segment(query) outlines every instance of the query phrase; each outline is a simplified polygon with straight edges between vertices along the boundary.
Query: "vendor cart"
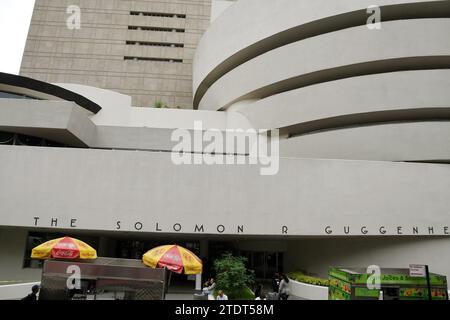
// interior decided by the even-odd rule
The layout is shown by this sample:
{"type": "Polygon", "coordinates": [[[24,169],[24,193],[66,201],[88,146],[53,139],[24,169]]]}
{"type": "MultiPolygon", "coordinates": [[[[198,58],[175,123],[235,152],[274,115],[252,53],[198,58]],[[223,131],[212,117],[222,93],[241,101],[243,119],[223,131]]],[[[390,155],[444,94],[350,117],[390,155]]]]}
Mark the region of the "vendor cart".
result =
{"type": "Polygon", "coordinates": [[[167,276],[168,272],[162,268],[158,268],[154,269],[146,267],[141,260],[136,260],[112,258],[104,258],[100,257],[94,260],[46,260],[43,267],[39,300],[164,300],[166,290],[167,276]],[[77,283],[77,274],[78,270],[80,277],[77,283]]]}
{"type": "Polygon", "coordinates": [[[361,268],[338,268],[334,267],[329,269],[329,300],[429,300],[429,291],[433,300],[448,300],[447,281],[445,276],[432,273],[430,273],[429,289],[427,279],[423,277],[411,277],[409,269],[381,269],[381,273],[379,279],[379,289],[373,286],[373,279],[374,275],[368,274],[366,270],[361,268]]]}

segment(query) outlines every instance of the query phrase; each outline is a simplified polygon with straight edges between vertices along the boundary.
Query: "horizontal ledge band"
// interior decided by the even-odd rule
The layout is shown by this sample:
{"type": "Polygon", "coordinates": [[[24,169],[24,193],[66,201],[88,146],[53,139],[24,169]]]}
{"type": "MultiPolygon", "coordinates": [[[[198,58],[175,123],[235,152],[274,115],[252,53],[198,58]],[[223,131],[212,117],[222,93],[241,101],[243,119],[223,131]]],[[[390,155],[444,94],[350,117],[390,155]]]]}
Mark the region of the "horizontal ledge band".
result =
{"type": "Polygon", "coordinates": [[[224,111],[230,106],[240,101],[250,99],[263,99],[274,95],[293,90],[298,89],[317,84],[355,77],[395,72],[423,70],[450,69],[450,56],[427,56],[398,58],[379,60],[354,64],[328,69],[321,70],[276,82],[248,93],[229,102],[219,110],[224,111]]]}
{"type": "Polygon", "coordinates": [[[65,101],[71,101],[83,108],[95,114],[97,114],[102,108],[96,103],[88,99],[81,95],[74,92],[58,86],[48,83],[27,77],[12,74],[4,73],[0,72],[0,85],[6,85],[14,87],[23,88],[47,95],[53,96],[61,99],[65,101]]]}
{"type": "Polygon", "coordinates": [[[290,138],[331,130],[336,130],[345,128],[384,124],[389,123],[394,123],[434,121],[439,121],[448,120],[450,123],[450,103],[448,108],[422,108],[395,110],[378,111],[372,112],[351,114],[311,121],[288,126],[282,128],[278,128],[280,131],[280,135],[290,138]]]}

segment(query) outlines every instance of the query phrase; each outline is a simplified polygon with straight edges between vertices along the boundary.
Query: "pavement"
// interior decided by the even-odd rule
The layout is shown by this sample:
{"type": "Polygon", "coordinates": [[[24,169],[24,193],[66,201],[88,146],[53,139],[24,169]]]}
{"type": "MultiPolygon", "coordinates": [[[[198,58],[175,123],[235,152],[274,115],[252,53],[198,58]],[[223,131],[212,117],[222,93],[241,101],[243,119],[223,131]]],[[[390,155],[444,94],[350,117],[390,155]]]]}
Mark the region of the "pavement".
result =
{"type": "Polygon", "coordinates": [[[171,284],[166,295],[165,300],[194,300],[194,294],[197,292],[194,287],[194,283],[190,282],[184,282],[186,283],[171,284]]]}
{"type": "Polygon", "coordinates": [[[167,293],[165,299],[166,300],[193,300],[193,293],[189,294],[190,293],[167,293]]]}

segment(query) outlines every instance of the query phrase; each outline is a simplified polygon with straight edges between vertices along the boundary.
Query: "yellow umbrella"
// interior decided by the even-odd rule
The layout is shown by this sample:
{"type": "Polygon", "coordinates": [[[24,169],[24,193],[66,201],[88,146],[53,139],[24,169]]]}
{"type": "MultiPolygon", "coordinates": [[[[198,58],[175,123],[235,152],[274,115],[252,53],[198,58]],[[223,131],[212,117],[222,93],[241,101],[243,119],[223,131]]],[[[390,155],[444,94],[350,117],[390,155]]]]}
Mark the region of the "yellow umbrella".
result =
{"type": "Polygon", "coordinates": [[[148,266],[154,268],[158,267],[163,268],[165,267],[171,271],[179,274],[183,273],[187,275],[202,274],[202,261],[193,253],[188,249],[175,245],[165,245],[159,247],[153,248],[143,255],[143,263],[148,266]]]}
{"type": "Polygon", "coordinates": [[[56,258],[65,259],[96,259],[97,255],[96,250],[87,244],[80,240],[73,238],[68,237],[60,238],[48,241],[36,247],[32,250],[31,258],[42,259],[56,258]]]}

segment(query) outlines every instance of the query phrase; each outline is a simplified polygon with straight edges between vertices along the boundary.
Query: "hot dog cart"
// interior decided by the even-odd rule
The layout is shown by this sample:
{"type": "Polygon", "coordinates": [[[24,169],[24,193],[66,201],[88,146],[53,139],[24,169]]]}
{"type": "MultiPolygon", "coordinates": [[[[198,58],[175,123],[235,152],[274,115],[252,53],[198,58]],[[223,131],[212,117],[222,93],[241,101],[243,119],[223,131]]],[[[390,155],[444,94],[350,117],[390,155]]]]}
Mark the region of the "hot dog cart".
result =
{"type": "Polygon", "coordinates": [[[100,257],[94,260],[46,260],[43,267],[39,300],[164,300],[165,296],[168,273],[165,269],[160,268],[154,269],[148,267],[143,264],[141,260],[137,260],[100,257]]]}

